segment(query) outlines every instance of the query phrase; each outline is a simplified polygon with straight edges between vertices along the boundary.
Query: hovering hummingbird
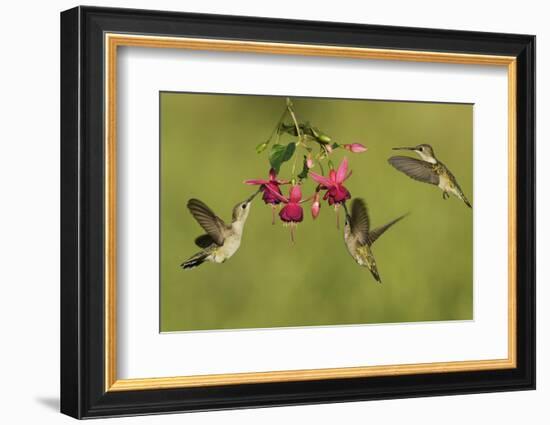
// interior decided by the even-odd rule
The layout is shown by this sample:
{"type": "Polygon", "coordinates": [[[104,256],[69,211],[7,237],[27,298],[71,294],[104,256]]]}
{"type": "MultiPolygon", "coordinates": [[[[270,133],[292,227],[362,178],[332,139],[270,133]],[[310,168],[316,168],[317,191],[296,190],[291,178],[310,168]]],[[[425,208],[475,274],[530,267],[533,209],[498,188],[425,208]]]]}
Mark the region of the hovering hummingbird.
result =
{"type": "Polygon", "coordinates": [[[374,278],[380,283],[382,283],[377,267],[375,259],[371,248],[375,241],[387,230],[393,225],[405,217],[405,214],[371,231],[370,228],[370,221],[366,204],[364,200],[356,198],[352,201],[351,212],[350,216],[346,204],[344,203],[346,218],[344,230],[344,238],[348,251],[357,263],[361,266],[367,266],[374,278]]]}
{"type": "Polygon", "coordinates": [[[432,147],[427,144],[421,144],[414,147],[403,147],[393,148],[393,150],[409,150],[413,151],[419,155],[422,160],[404,156],[398,156],[390,157],[388,161],[393,167],[415,180],[436,185],[443,191],[443,199],[448,199],[450,192],[463,201],[468,207],[473,208],[464,194],[456,179],[449,169],[441,162],[436,158],[432,147]]]}
{"type": "Polygon", "coordinates": [[[231,225],[227,224],[220,218],[204,203],[197,199],[190,199],[187,204],[188,209],[200,225],[207,233],[200,236],[195,239],[195,244],[203,249],[180,265],[185,269],[196,267],[207,261],[218,263],[222,263],[234,255],[240,246],[244,225],[249,214],[251,203],[254,198],[260,191],[257,191],[244,201],[239,203],[233,208],[231,225]]]}

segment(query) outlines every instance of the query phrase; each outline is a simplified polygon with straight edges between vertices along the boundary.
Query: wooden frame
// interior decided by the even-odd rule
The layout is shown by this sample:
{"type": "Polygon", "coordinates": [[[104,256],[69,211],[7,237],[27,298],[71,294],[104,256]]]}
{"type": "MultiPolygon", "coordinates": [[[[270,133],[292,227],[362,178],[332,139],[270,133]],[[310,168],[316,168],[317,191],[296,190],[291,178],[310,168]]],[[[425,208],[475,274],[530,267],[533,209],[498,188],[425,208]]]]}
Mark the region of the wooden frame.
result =
{"type": "Polygon", "coordinates": [[[62,412],[77,417],[84,417],[321,402],[534,388],[534,36],[478,33],[232,17],[80,7],[62,13],[62,405],[62,412]],[[116,373],[116,101],[116,54],[119,46],[138,46],[283,54],[507,66],[509,91],[509,246],[508,355],[507,359],[363,367],[120,380],[116,373]]]}

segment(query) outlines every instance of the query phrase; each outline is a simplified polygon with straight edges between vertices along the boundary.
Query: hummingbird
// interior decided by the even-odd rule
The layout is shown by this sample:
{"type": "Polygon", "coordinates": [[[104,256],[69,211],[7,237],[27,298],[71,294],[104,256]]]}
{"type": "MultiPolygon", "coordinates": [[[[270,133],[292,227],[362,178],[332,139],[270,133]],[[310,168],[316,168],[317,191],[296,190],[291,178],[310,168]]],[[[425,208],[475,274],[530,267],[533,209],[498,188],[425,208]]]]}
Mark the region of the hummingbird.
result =
{"type": "Polygon", "coordinates": [[[203,202],[197,199],[190,199],[187,204],[188,209],[206,233],[200,236],[195,239],[195,244],[203,249],[181,264],[182,269],[192,268],[200,265],[206,261],[217,263],[222,263],[234,255],[240,246],[244,225],[249,215],[251,203],[254,198],[260,191],[256,191],[253,195],[234,206],[232,213],[232,222],[228,225],[220,218],[203,202]]]}
{"type": "Polygon", "coordinates": [[[456,179],[449,169],[440,161],[436,158],[432,147],[427,144],[421,144],[414,147],[403,147],[393,148],[393,150],[409,150],[413,151],[419,155],[421,159],[417,159],[404,156],[397,156],[391,157],[387,160],[393,167],[415,180],[436,185],[443,191],[443,199],[450,197],[450,193],[461,199],[469,208],[473,208],[471,204],[465,196],[456,179]]]}
{"type": "Polygon", "coordinates": [[[346,204],[344,202],[344,208],[346,213],[346,217],[344,229],[344,241],[349,252],[356,262],[361,266],[366,266],[370,271],[377,282],[382,283],[372,250],[372,246],[377,239],[387,230],[392,226],[405,217],[405,214],[371,231],[370,228],[370,220],[366,204],[364,200],[356,197],[352,202],[351,209],[351,214],[349,214],[346,204]]]}

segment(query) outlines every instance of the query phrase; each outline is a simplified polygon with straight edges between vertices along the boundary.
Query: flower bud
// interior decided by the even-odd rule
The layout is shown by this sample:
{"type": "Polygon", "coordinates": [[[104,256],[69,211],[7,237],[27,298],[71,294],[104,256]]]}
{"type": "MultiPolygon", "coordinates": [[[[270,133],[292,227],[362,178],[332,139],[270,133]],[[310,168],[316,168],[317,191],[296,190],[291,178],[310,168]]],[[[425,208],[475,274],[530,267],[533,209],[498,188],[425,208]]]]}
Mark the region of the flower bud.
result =
{"type": "Polygon", "coordinates": [[[316,192],[314,196],[313,201],[311,207],[311,212],[313,219],[316,219],[318,216],[320,212],[320,207],[321,207],[319,199],[319,192],[316,192]]]}
{"type": "Polygon", "coordinates": [[[325,143],[329,143],[331,142],[331,138],[328,135],[321,133],[317,135],[318,140],[325,143]]]}
{"type": "Polygon", "coordinates": [[[354,143],[350,144],[344,144],[343,147],[347,150],[354,153],[359,153],[364,152],[368,149],[365,146],[359,143],[354,143]]]}
{"type": "Polygon", "coordinates": [[[259,144],[256,146],[256,151],[258,154],[264,151],[268,146],[268,142],[264,142],[259,144]]]}
{"type": "Polygon", "coordinates": [[[308,169],[309,169],[313,168],[314,164],[314,162],[310,154],[307,157],[306,161],[306,165],[308,169]]]}

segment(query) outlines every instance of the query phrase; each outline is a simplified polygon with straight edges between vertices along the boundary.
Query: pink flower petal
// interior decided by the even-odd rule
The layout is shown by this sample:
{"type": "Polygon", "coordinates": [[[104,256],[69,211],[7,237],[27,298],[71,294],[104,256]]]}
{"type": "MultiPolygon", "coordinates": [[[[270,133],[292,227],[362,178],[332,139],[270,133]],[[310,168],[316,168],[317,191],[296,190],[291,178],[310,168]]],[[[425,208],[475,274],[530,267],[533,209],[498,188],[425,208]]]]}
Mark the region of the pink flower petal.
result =
{"type": "Polygon", "coordinates": [[[345,177],[347,173],[348,166],[348,162],[347,157],[344,157],[336,173],[336,182],[338,183],[342,183],[345,179],[345,177]]]}
{"type": "Polygon", "coordinates": [[[328,187],[332,187],[335,183],[330,179],[324,176],[315,173],[311,171],[310,170],[309,174],[313,180],[314,180],[318,183],[328,188],[328,187]]]}
{"type": "Polygon", "coordinates": [[[265,185],[265,189],[269,191],[273,196],[281,201],[282,202],[287,203],[290,201],[285,197],[283,196],[272,188],[271,185],[267,184],[265,185]]]}
{"type": "Polygon", "coordinates": [[[290,190],[290,199],[289,197],[290,203],[297,203],[301,200],[302,196],[301,190],[299,185],[294,185],[296,186],[292,186],[290,190]]]}
{"type": "Polygon", "coordinates": [[[256,179],[250,179],[252,180],[247,180],[244,182],[245,184],[254,185],[263,185],[269,183],[269,181],[268,180],[256,179]]]}

